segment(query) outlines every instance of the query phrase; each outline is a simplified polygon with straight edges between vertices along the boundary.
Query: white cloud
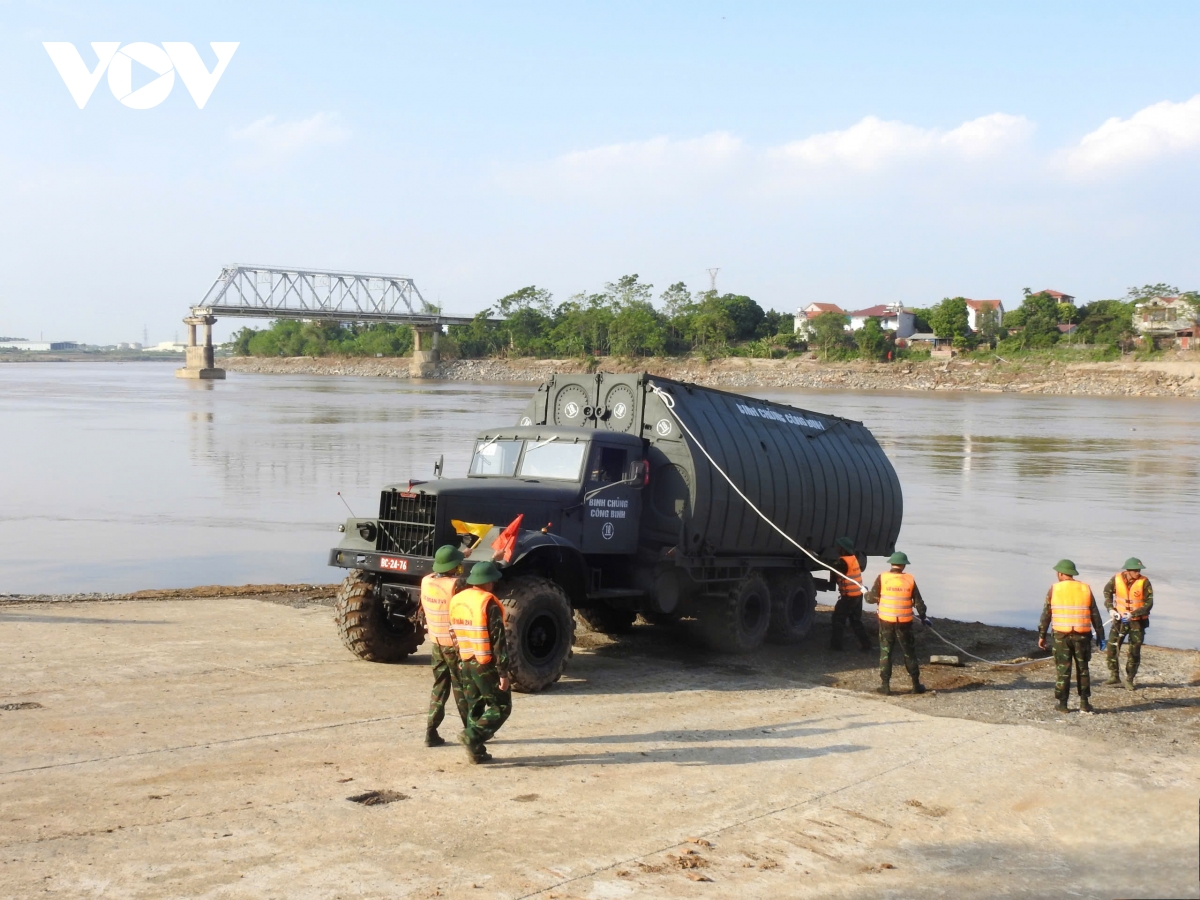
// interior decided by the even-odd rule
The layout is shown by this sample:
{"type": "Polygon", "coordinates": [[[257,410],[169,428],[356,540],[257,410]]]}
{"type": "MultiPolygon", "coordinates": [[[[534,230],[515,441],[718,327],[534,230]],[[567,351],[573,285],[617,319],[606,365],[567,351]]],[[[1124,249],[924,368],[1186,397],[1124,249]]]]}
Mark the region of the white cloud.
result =
{"type": "Polygon", "coordinates": [[[1164,101],[1144,108],[1128,119],[1110,118],[1094,131],[1084,136],[1068,155],[1069,164],[1077,173],[1139,164],[1177,153],[1200,148],[1200,94],[1187,101],[1178,103],[1164,101]]]}
{"type": "Polygon", "coordinates": [[[874,171],[888,163],[950,155],[968,158],[995,156],[1022,143],[1032,134],[1034,124],[1022,116],[995,113],[966,122],[953,130],[927,129],[897,121],[885,121],[871,115],[845,130],[821,133],[771,149],[768,154],[773,158],[809,166],[840,166],[863,171],[874,171]]]}
{"type": "Polygon", "coordinates": [[[350,134],[349,129],[343,126],[334,114],[319,112],[305,119],[290,122],[280,121],[272,115],[261,118],[242,128],[234,130],[232,136],[235,141],[253,148],[253,162],[281,161],[308,147],[333,144],[346,140],[350,134]]]}

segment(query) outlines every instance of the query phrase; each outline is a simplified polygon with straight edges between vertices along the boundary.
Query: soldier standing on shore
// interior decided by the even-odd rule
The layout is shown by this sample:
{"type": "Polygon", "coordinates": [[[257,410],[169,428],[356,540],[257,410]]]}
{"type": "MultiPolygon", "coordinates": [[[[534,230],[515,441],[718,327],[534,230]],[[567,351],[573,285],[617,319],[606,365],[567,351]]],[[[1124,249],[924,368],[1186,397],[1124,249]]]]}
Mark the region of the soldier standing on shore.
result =
{"type": "Polygon", "coordinates": [[[913,693],[922,694],[927,690],[920,681],[912,625],[914,611],[923,624],[930,625],[925,605],[912,575],[903,571],[910,561],[904,552],[895,552],[889,559],[890,571],[878,575],[867,598],[868,603],[879,604],[878,618],[879,622],[881,694],[890,695],[891,657],[896,642],[902,649],[906,668],[912,680],[913,693]]]}
{"type": "Polygon", "coordinates": [[[424,577],[421,583],[421,604],[431,640],[431,665],[434,679],[427,720],[425,747],[442,746],[445,742],[437,730],[444,718],[446,701],[452,695],[465,728],[467,720],[467,708],[460,675],[461,665],[449,624],[449,606],[451,599],[462,587],[461,568],[463,553],[451,544],[437,549],[432,567],[433,573],[424,577]]]}
{"type": "Polygon", "coordinates": [[[466,725],[460,736],[472,763],[486,763],[492,759],[485,746],[510,715],[512,708],[509,662],[505,631],[503,606],[492,591],[503,574],[492,561],[476,563],[465,580],[469,587],[455,595],[450,605],[450,627],[462,661],[462,677],[467,709],[466,725]]]}
{"type": "Polygon", "coordinates": [[[1105,606],[1110,612],[1112,623],[1108,639],[1107,662],[1110,675],[1106,684],[1113,685],[1121,683],[1119,664],[1120,645],[1128,640],[1125,688],[1133,692],[1135,679],[1140,663],[1141,650],[1153,600],[1153,590],[1149,580],[1140,573],[1144,565],[1139,559],[1130,557],[1124,564],[1123,570],[1108,581],[1103,590],[1105,606]]]}
{"type": "Polygon", "coordinates": [[[831,566],[844,577],[837,577],[839,596],[832,613],[831,650],[842,650],[842,638],[844,626],[848,623],[862,650],[867,651],[871,649],[871,644],[862,620],[863,604],[862,572],[866,562],[865,555],[856,553],[853,541],[848,537],[841,537],[835,542],[843,552],[831,566]]]}
{"type": "Polygon", "coordinates": [[[1074,563],[1067,558],[1056,563],[1057,581],[1048,591],[1038,629],[1038,647],[1046,650],[1045,632],[1049,626],[1053,631],[1053,653],[1056,669],[1055,695],[1058,711],[1067,712],[1073,662],[1075,667],[1078,693],[1080,698],[1080,711],[1091,713],[1089,667],[1093,628],[1101,650],[1105,645],[1103,623],[1089,585],[1073,579],[1079,574],[1074,563]]]}

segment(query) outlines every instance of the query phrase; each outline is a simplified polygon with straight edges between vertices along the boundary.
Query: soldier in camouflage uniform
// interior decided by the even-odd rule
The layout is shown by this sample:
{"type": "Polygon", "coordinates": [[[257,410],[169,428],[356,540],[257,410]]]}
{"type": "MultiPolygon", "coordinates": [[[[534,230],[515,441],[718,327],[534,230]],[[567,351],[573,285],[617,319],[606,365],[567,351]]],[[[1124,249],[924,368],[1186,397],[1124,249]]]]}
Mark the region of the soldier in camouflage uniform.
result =
{"type": "Polygon", "coordinates": [[[1149,581],[1141,573],[1143,565],[1138,558],[1130,558],[1125,563],[1122,571],[1107,582],[1103,590],[1105,605],[1111,615],[1111,627],[1108,639],[1107,662],[1110,675],[1106,685],[1120,684],[1119,654],[1121,643],[1128,642],[1125,688],[1133,692],[1135,678],[1139,667],[1145,629],[1149,627],[1149,614],[1153,604],[1153,589],[1149,581]]]}
{"type": "Polygon", "coordinates": [[[434,572],[422,580],[421,603],[430,636],[433,683],[427,720],[425,743],[426,747],[435,747],[446,743],[437,730],[444,719],[446,701],[452,694],[464,727],[467,721],[467,708],[461,678],[461,664],[449,626],[449,600],[462,588],[461,567],[463,556],[459,549],[451,545],[445,545],[436,552],[432,567],[434,572]]]}
{"type": "Polygon", "coordinates": [[[474,565],[466,580],[468,588],[457,594],[451,604],[450,626],[462,660],[462,677],[467,709],[466,725],[459,738],[467,750],[469,761],[476,764],[489,762],[492,758],[485,746],[512,713],[510,664],[506,641],[503,607],[493,591],[503,574],[493,562],[485,561],[474,565]]]}
{"type": "Polygon", "coordinates": [[[1094,598],[1088,585],[1073,579],[1079,574],[1072,560],[1063,559],[1053,568],[1058,574],[1056,583],[1047,593],[1038,629],[1038,647],[1046,650],[1045,634],[1048,627],[1053,629],[1053,653],[1056,669],[1055,697],[1058,711],[1067,712],[1073,664],[1075,669],[1081,712],[1093,712],[1090,702],[1090,662],[1092,633],[1093,629],[1101,650],[1105,647],[1103,624],[1094,598]]]}
{"type": "Polygon", "coordinates": [[[831,568],[844,577],[835,577],[839,594],[831,618],[831,649],[842,651],[842,638],[844,627],[848,624],[862,651],[870,651],[871,644],[862,620],[863,608],[863,570],[866,564],[865,554],[856,553],[853,541],[848,537],[841,537],[836,542],[841,554],[830,562],[831,568]]]}
{"type": "Polygon", "coordinates": [[[890,681],[892,666],[891,658],[893,649],[898,642],[902,649],[906,668],[912,680],[912,692],[918,694],[927,690],[920,680],[912,625],[914,614],[924,625],[929,625],[926,607],[914,579],[904,571],[910,561],[904,552],[895,552],[889,559],[890,571],[877,576],[865,602],[879,605],[880,675],[881,681],[880,694],[891,694],[890,681]]]}

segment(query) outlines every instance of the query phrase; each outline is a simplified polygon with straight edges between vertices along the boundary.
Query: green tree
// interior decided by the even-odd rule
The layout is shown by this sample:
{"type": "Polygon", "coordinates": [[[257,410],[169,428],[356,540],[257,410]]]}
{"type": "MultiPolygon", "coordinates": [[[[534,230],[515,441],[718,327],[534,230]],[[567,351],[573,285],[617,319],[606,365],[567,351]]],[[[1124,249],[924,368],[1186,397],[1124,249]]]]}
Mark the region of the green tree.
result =
{"type": "Polygon", "coordinates": [[[1058,303],[1053,297],[1044,292],[1026,295],[1021,307],[1005,316],[1005,325],[1021,329],[1013,338],[1019,348],[1026,349],[1050,346],[1057,342],[1060,336],[1058,329],[1058,303]]]}
{"type": "Polygon", "coordinates": [[[667,338],[667,326],[663,317],[647,300],[633,300],[622,304],[614,316],[609,327],[610,346],[613,353],[622,356],[661,355],[665,349],[667,338]]]}
{"type": "Polygon", "coordinates": [[[827,311],[819,314],[809,322],[809,328],[813,338],[812,342],[820,348],[824,359],[828,359],[830,350],[844,346],[847,342],[848,338],[845,330],[848,323],[848,316],[832,311],[827,311]]]}
{"type": "Polygon", "coordinates": [[[864,322],[863,326],[854,332],[853,336],[861,358],[869,360],[880,361],[885,360],[889,351],[894,348],[894,333],[884,331],[878,318],[870,317],[864,322]]]}
{"type": "Polygon", "coordinates": [[[507,353],[516,356],[537,355],[547,349],[545,338],[552,325],[552,296],[550,292],[530,285],[497,300],[497,306],[505,321],[501,327],[507,336],[507,353]]]}
{"type": "Polygon", "coordinates": [[[970,334],[968,309],[965,298],[958,297],[944,299],[936,306],[929,310],[929,323],[936,337],[946,339],[967,338],[970,334]]]}
{"type": "Polygon", "coordinates": [[[1144,285],[1140,287],[1130,287],[1125,298],[1126,302],[1139,302],[1160,296],[1176,296],[1181,293],[1178,287],[1164,283],[1144,285]]]}
{"type": "Polygon", "coordinates": [[[987,306],[976,311],[976,333],[979,343],[991,348],[995,348],[998,342],[1004,335],[1001,323],[1001,319],[998,308],[994,306],[987,306]]]}

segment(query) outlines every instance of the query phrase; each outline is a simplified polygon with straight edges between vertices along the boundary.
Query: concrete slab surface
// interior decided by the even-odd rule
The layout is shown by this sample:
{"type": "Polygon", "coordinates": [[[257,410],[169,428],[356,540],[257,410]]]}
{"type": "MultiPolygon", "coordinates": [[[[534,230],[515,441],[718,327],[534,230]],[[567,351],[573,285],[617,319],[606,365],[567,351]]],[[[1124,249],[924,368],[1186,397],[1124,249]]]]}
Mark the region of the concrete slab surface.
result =
{"type": "Polygon", "coordinates": [[[7,606],[0,609],[0,896],[278,898],[392,897],[1197,897],[1200,754],[1194,741],[1136,743],[1115,733],[1040,724],[998,724],[929,713],[929,695],[885,702],[758,663],[700,654],[578,650],[563,683],[541,695],[516,695],[514,714],[491,747],[496,763],[471,767],[460,746],[422,747],[428,684],[427,653],[396,667],[354,660],[339,644],[329,608],[229,598],[7,606]],[[373,789],[400,797],[373,807],[346,799],[373,789]]]}

